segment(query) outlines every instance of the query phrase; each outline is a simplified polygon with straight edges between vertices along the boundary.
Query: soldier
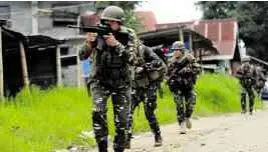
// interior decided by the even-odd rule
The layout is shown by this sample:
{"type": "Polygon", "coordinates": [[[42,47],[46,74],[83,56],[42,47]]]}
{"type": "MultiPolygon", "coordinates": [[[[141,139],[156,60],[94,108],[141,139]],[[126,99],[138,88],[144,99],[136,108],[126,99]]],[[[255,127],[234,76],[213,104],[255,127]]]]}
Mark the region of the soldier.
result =
{"type": "Polygon", "coordinates": [[[114,121],[116,128],[113,148],[115,152],[123,152],[125,148],[125,144],[127,136],[127,119],[129,110],[131,89],[130,84],[131,81],[130,76],[129,64],[133,64],[135,60],[136,39],[136,35],[133,30],[130,29],[123,26],[124,12],[120,7],[114,6],[109,6],[105,8],[101,17],[101,22],[106,24],[112,29],[115,34],[119,31],[128,32],[129,36],[126,44],[124,44],[112,34],[101,36],[96,33],[88,33],[86,43],[82,48],[80,53],[81,59],[84,59],[91,55],[92,61],[92,70],[90,78],[90,86],[93,97],[93,112],[92,116],[93,122],[93,127],[96,141],[98,146],[99,152],[107,152],[108,140],[107,111],[107,100],[109,96],[111,96],[113,105],[114,117],[114,121]]]}
{"type": "Polygon", "coordinates": [[[246,97],[248,93],[249,99],[249,111],[250,115],[252,115],[254,103],[254,96],[253,87],[255,83],[255,74],[253,65],[250,64],[249,59],[250,58],[243,58],[242,60],[243,64],[241,66],[238,70],[236,74],[236,77],[240,80],[241,88],[241,104],[242,114],[246,113],[247,109],[246,108],[246,97]]]}
{"type": "Polygon", "coordinates": [[[166,67],[163,62],[152,50],[152,49],[140,43],[139,43],[137,59],[138,62],[134,68],[135,73],[134,75],[134,79],[132,82],[132,88],[133,90],[132,95],[131,110],[129,116],[128,124],[129,136],[128,141],[125,148],[130,148],[130,142],[132,135],[132,117],[135,110],[138,105],[142,102],[144,103],[144,110],[146,118],[148,121],[151,129],[154,135],[155,143],[156,147],[162,145],[162,139],[159,124],[155,115],[154,112],[157,106],[157,101],[156,92],[157,94],[158,81],[163,78],[166,72],[166,67]]]}
{"type": "Polygon", "coordinates": [[[197,75],[200,71],[198,64],[194,62],[194,57],[190,54],[185,52],[186,50],[184,46],[183,42],[177,41],[172,44],[172,48],[170,49],[174,50],[174,56],[167,62],[169,63],[168,70],[168,84],[170,89],[174,96],[174,100],[176,105],[177,113],[177,119],[180,126],[180,133],[185,135],[186,131],[186,126],[189,130],[192,126],[192,125],[190,121],[190,118],[193,112],[196,101],[196,95],[194,90],[194,86],[196,81],[197,75]],[[185,103],[184,101],[185,98],[185,103]]]}
{"type": "Polygon", "coordinates": [[[260,97],[261,95],[262,89],[263,89],[265,85],[266,79],[261,67],[258,66],[258,68],[257,66],[255,70],[256,74],[256,82],[254,86],[254,87],[256,91],[258,96],[260,97]]]}

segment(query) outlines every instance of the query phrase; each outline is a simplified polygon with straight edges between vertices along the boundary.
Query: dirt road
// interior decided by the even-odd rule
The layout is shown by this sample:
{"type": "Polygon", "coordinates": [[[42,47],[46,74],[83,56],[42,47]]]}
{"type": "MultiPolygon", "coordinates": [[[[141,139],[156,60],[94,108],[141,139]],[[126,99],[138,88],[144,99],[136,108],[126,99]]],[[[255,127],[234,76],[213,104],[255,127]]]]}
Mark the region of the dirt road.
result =
{"type": "Polygon", "coordinates": [[[163,126],[161,128],[164,140],[162,147],[154,148],[153,145],[153,137],[151,133],[145,133],[140,135],[136,135],[132,143],[132,149],[125,152],[268,152],[268,111],[258,111],[252,116],[249,115],[233,114],[203,118],[192,120],[193,124],[193,129],[188,131],[186,135],[179,134],[179,126],[175,124],[163,126]]]}

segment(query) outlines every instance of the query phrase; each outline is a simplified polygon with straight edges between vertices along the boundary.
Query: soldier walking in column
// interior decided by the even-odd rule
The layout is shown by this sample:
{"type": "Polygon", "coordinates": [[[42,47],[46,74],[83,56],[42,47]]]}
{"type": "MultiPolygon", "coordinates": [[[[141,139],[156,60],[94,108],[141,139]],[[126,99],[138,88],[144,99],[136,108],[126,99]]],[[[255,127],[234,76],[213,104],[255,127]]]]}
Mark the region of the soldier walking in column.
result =
{"type": "Polygon", "coordinates": [[[247,106],[246,98],[247,94],[249,98],[249,112],[251,116],[253,112],[254,102],[254,98],[255,98],[253,89],[256,79],[255,80],[256,74],[254,68],[254,66],[249,62],[250,60],[249,58],[245,58],[241,60],[243,63],[239,69],[236,74],[236,77],[240,80],[241,88],[241,109],[242,109],[241,113],[243,114],[247,112],[247,109],[246,104],[247,106]]]}
{"type": "Polygon", "coordinates": [[[173,94],[175,103],[176,104],[177,114],[177,119],[180,126],[180,131],[181,135],[186,133],[186,127],[191,130],[192,125],[190,119],[192,114],[194,110],[194,107],[196,103],[196,94],[194,90],[194,86],[198,75],[200,71],[200,66],[194,61],[194,57],[190,54],[185,51],[187,51],[184,46],[184,43],[179,41],[175,41],[177,42],[174,42],[171,49],[175,52],[174,53],[173,57],[169,60],[168,73],[168,84],[170,89],[173,94]]]}
{"type": "Polygon", "coordinates": [[[154,134],[155,146],[162,146],[162,139],[159,124],[156,117],[154,112],[157,107],[157,91],[159,80],[163,79],[166,72],[166,67],[164,63],[152,50],[152,49],[140,43],[139,43],[137,51],[138,51],[137,56],[137,63],[134,68],[134,79],[132,82],[132,94],[131,111],[129,115],[128,125],[129,135],[128,141],[125,148],[130,148],[130,143],[132,135],[133,114],[136,108],[140,103],[144,102],[144,110],[147,121],[148,120],[151,130],[154,134]]]}
{"type": "Polygon", "coordinates": [[[123,26],[124,14],[124,10],[116,6],[109,6],[105,8],[101,17],[101,23],[109,27],[114,32],[107,35],[102,36],[97,33],[88,33],[85,45],[82,48],[80,54],[82,59],[86,59],[90,55],[93,61],[92,66],[92,70],[90,78],[90,86],[93,97],[93,111],[92,115],[94,132],[99,152],[107,152],[108,144],[107,108],[107,100],[110,95],[112,99],[114,116],[115,130],[114,145],[113,147],[115,152],[123,152],[125,148],[125,144],[127,137],[127,118],[130,107],[130,95],[131,91],[130,84],[130,75],[129,64],[133,64],[135,61],[135,49],[136,35],[134,31],[123,26]],[[128,33],[127,43],[125,45],[122,40],[114,38],[117,32],[121,32],[128,33]]]}

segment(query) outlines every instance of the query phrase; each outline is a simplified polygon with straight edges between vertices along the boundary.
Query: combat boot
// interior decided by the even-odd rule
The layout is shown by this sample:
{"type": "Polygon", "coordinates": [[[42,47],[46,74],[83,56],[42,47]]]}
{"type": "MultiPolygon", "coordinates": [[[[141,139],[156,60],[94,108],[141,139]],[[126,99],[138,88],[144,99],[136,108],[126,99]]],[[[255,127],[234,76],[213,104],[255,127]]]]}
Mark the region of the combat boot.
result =
{"type": "Polygon", "coordinates": [[[251,108],[249,111],[250,116],[251,115],[253,115],[253,110],[251,108]]]}
{"type": "Polygon", "coordinates": [[[155,142],[154,146],[157,147],[163,146],[162,145],[162,138],[160,134],[155,134],[155,142]]]}
{"type": "Polygon", "coordinates": [[[127,138],[127,140],[125,146],[126,149],[130,149],[131,147],[131,141],[132,135],[130,133],[127,138]]]}
{"type": "Polygon", "coordinates": [[[180,134],[186,134],[186,121],[182,121],[180,124],[180,134]]]}
{"type": "Polygon", "coordinates": [[[186,126],[189,130],[190,129],[192,128],[192,124],[189,117],[188,119],[187,117],[186,122],[186,126]]]}
{"type": "Polygon", "coordinates": [[[124,149],[121,149],[117,148],[119,149],[114,149],[114,152],[124,152],[124,149]]]}
{"type": "Polygon", "coordinates": [[[108,150],[108,142],[105,140],[104,140],[100,142],[99,141],[98,146],[99,152],[108,152],[107,148],[108,150]]]}

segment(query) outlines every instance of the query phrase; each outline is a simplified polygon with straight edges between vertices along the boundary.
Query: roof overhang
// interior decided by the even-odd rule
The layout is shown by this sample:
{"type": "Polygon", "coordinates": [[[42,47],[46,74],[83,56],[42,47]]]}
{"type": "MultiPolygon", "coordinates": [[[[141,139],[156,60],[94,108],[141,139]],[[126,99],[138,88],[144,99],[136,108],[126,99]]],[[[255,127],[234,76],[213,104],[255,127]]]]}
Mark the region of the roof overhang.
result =
{"type": "Polygon", "coordinates": [[[204,45],[208,47],[213,47],[213,45],[211,41],[198,33],[184,26],[178,26],[176,27],[166,28],[162,29],[158,29],[151,31],[140,33],[139,32],[138,37],[148,45],[151,46],[159,45],[165,42],[170,41],[174,42],[174,41],[179,39],[180,32],[182,31],[184,33],[182,34],[189,33],[193,36],[192,37],[193,43],[202,43],[202,45],[204,45]]]}
{"type": "MultiPolygon", "coordinates": [[[[203,56],[202,59],[203,61],[207,61],[220,60],[232,60],[233,58],[233,56],[231,55],[216,55],[212,56],[203,56]]],[[[198,59],[199,61],[199,58],[198,59]]]]}

